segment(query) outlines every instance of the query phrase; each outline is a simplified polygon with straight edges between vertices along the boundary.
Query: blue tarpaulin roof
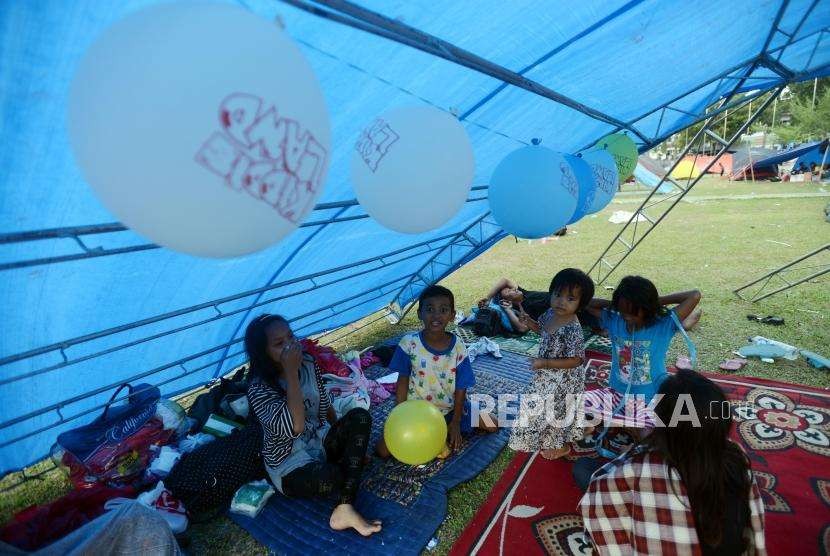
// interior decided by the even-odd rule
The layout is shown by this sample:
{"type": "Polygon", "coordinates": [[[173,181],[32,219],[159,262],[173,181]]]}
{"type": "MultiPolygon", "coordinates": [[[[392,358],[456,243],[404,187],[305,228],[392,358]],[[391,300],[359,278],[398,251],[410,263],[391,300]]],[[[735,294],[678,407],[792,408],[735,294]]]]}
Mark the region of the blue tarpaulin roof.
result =
{"type": "MultiPolygon", "coordinates": [[[[814,152],[818,152],[823,144],[826,148],[827,141],[817,141],[804,144],[780,151],[772,152],[762,156],[754,157],[752,164],[754,168],[762,168],[774,166],[790,160],[796,159],[804,155],[814,152]]],[[[733,174],[737,174],[741,172],[749,169],[749,157],[743,156],[741,165],[733,165],[733,174]]]]}
{"type": "Polygon", "coordinates": [[[806,151],[800,152],[792,168],[801,168],[801,167],[809,169],[813,163],[819,165],[823,163],[827,165],[829,157],[826,156],[826,151],[829,143],[826,139],[825,141],[814,143],[812,147],[806,151]]]}
{"type": "Polygon", "coordinates": [[[109,24],[152,1],[50,0],[0,2],[0,285],[0,472],[18,468],[45,456],[57,433],[90,420],[120,382],[153,382],[166,394],[186,390],[244,361],[239,340],[251,316],[266,310],[290,317],[299,335],[331,329],[372,313],[394,301],[404,306],[425,287],[472,259],[505,235],[488,215],[486,195],[474,195],[452,221],[436,231],[413,236],[388,231],[363,214],[349,181],[350,150],[362,128],[385,109],[404,104],[429,104],[459,115],[471,139],[477,164],[474,186],[485,186],[496,164],[511,151],[536,139],[557,152],[577,152],[623,124],[642,152],[702,117],[706,106],[735,91],[761,92],[786,82],[827,75],[830,70],[830,0],[702,0],[693,4],[678,0],[589,0],[565,5],[542,0],[502,1],[364,0],[359,2],[246,0],[239,4],[269,20],[280,19],[319,77],[331,117],[333,154],[324,194],[305,225],[277,245],[253,255],[231,260],[200,259],[159,248],[118,224],[85,183],[67,145],[66,118],[68,87],[82,54],[109,24]],[[464,51],[488,62],[490,70],[470,62],[464,51]],[[405,30],[415,29],[449,43],[444,45],[405,30]],[[381,36],[383,32],[410,40],[411,47],[381,36]]]}

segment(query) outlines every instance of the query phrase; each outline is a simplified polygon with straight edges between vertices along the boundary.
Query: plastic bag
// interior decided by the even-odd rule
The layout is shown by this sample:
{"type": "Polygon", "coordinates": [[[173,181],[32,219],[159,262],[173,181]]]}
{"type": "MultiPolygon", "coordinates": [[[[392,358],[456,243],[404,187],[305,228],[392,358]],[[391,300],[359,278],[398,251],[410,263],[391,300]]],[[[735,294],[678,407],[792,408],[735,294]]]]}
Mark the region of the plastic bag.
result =
{"type": "Polygon", "coordinates": [[[197,448],[216,439],[214,435],[199,432],[188,436],[180,441],[178,446],[180,451],[183,453],[191,452],[197,448]]]}
{"type": "Polygon", "coordinates": [[[182,438],[186,435],[189,430],[190,424],[187,419],[186,412],[177,402],[167,399],[160,399],[157,404],[156,411],[156,417],[162,420],[164,429],[174,431],[173,438],[177,439],[182,438]]]}
{"type": "MultiPolygon", "coordinates": [[[[72,483],[79,488],[86,488],[98,482],[113,486],[128,485],[140,480],[152,456],[150,446],[167,444],[174,431],[165,429],[163,419],[156,416],[160,396],[158,388],[148,384],[129,385],[125,383],[117,388],[99,416],[89,423],[60,433],[51,452],[52,460],[67,472],[72,483]],[[126,396],[118,398],[125,389],[130,393],[126,396]]],[[[168,419],[176,419],[168,415],[168,419]]]]}
{"type": "Polygon", "coordinates": [[[269,498],[274,494],[274,488],[264,480],[259,480],[244,485],[237,490],[231,502],[230,511],[236,513],[247,516],[253,519],[258,515],[267,503],[269,498]]]}
{"type": "Polygon", "coordinates": [[[149,471],[156,476],[162,478],[167,476],[173,467],[182,455],[179,451],[169,446],[162,446],[155,457],[150,464],[149,471]]]}
{"type": "Polygon", "coordinates": [[[160,419],[152,418],[133,434],[115,444],[103,445],[85,460],[81,460],[77,455],[57,444],[52,447],[51,457],[57,466],[67,473],[72,484],[77,488],[87,488],[96,483],[102,483],[112,487],[131,485],[142,476],[154,455],[150,447],[166,444],[171,436],[171,431],[165,429],[160,419]]]}

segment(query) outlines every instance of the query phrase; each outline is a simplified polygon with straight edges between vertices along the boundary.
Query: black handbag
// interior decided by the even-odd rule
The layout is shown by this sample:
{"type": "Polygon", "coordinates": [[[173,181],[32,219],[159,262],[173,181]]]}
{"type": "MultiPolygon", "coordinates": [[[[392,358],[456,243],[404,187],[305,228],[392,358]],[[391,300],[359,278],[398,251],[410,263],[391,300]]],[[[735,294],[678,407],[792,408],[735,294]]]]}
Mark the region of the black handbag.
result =
{"type": "Polygon", "coordinates": [[[170,490],[174,497],[180,500],[191,514],[197,516],[213,511],[222,511],[227,507],[238,488],[245,484],[265,477],[266,473],[261,453],[263,438],[261,425],[253,418],[247,426],[201,446],[186,454],[178,461],[164,481],[165,486],[170,490]]]}
{"type": "Polygon", "coordinates": [[[478,336],[495,336],[502,335],[504,331],[502,325],[500,316],[495,310],[487,308],[479,308],[471,325],[474,333],[478,336]]]}
{"type": "MultiPolygon", "coordinates": [[[[230,411],[228,402],[238,397],[246,395],[248,383],[245,373],[248,367],[240,367],[230,379],[220,378],[219,383],[209,389],[209,391],[198,396],[188,410],[188,416],[196,420],[195,430],[200,430],[212,413],[231,419],[239,421],[241,417],[230,411]]],[[[244,418],[240,420],[244,422],[244,418]]]]}

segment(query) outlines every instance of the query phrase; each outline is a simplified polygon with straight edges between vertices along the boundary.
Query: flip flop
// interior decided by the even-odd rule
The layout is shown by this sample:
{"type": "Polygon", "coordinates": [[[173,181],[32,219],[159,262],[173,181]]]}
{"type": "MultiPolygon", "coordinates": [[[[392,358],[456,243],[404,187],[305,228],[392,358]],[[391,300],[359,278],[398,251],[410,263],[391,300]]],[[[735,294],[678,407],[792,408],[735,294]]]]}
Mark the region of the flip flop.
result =
{"type": "Polygon", "coordinates": [[[691,361],[688,357],[684,356],[679,356],[676,361],[675,366],[678,370],[692,370],[692,366],[691,361]]]}
{"type": "Polygon", "coordinates": [[[748,363],[748,360],[741,358],[735,358],[733,359],[728,359],[723,361],[719,364],[719,368],[726,371],[734,371],[739,370],[748,363]]]}
{"type": "Polygon", "coordinates": [[[780,317],[767,315],[766,317],[762,317],[755,315],[747,315],[747,319],[753,321],[777,326],[785,324],[784,319],[780,317]]]}

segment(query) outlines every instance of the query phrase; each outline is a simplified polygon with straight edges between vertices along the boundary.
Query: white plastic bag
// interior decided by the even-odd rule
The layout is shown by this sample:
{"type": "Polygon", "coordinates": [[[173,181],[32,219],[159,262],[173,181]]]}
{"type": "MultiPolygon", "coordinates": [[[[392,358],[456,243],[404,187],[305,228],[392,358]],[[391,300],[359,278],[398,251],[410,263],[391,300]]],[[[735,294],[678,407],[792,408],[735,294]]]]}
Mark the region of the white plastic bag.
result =
{"type": "Polygon", "coordinates": [[[175,431],[174,438],[181,438],[189,431],[189,423],[186,416],[185,410],[175,401],[163,398],[159,400],[156,409],[156,417],[162,420],[164,429],[175,431]]]}
{"type": "Polygon", "coordinates": [[[200,446],[208,443],[216,439],[215,436],[208,434],[199,432],[199,433],[192,434],[183,439],[179,443],[179,450],[183,453],[191,452],[200,446]]]}
{"type": "Polygon", "coordinates": [[[177,450],[168,446],[162,446],[157,456],[152,461],[149,468],[150,472],[161,478],[166,477],[170,472],[173,467],[180,458],[182,454],[177,450]]]}

